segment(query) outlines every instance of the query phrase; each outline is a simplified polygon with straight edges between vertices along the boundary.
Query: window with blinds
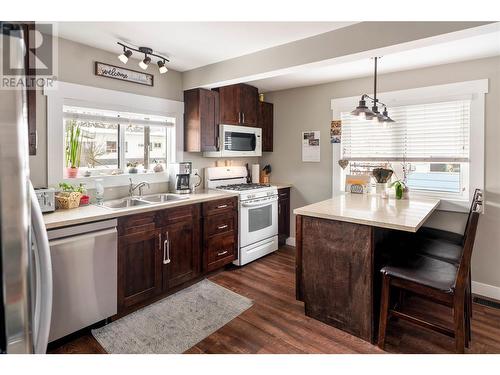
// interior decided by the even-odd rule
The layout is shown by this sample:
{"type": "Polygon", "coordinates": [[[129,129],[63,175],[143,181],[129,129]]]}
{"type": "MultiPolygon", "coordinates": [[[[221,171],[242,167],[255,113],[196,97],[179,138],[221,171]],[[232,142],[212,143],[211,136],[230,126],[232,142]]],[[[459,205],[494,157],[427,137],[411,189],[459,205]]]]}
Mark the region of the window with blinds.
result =
{"type": "Polygon", "coordinates": [[[389,109],[390,117],[396,121],[387,125],[353,116],[348,112],[341,112],[342,125],[341,158],[349,161],[349,166],[343,173],[348,174],[370,174],[373,168],[383,166],[394,170],[394,179],[405,179],[410,189],[429,193],[465,195],[468,184],[470,117],[471,100],[455,100],[395,107],[389,109]]]}
{"type": "MultiPolygon", "coordinates": [[[[69,106],[63,106],[63,116],[65,135],[65,150],[67,149],[68,137],[72,127],[76,126],[80,129],[81,137],[81,153],[78,177],[127,173],[131,170],[141,173],[151,172],[156,164],[163,164],[165,171],[170,149],[169,144],[169,129],[175,125],[175,118],[134,113],[109,111],[100,109],[69,106]]],[[[64,174],[66,178],[66,169],[64,174]]]]}
{"type": "Polygon", "coordinates": [[[341,150],[343,159],[357,161],[384,161],[457,162],[469,162],[470,100],[453,101],[394,107],[389,109],[390,117],[396,121],[385,126],[377,122],[368,121],[347,112],[341,113],[342,125],[342,131],[341,150]]]}

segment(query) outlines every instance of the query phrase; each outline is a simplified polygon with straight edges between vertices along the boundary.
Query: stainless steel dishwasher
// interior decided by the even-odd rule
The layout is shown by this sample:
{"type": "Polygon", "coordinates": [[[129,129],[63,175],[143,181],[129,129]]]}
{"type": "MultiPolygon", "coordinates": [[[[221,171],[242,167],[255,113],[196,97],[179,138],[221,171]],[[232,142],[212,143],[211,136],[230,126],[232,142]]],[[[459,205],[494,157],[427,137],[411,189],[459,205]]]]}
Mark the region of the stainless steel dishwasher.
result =
{"type": "Polygon", "coordinates": [[[105,319],[117,313],[117,219],[109,220],[57,229],[48,231],[50,250],[52,259],[53,281],[53,304],[49,342],[53,341],[95,323],[105,319]]]}

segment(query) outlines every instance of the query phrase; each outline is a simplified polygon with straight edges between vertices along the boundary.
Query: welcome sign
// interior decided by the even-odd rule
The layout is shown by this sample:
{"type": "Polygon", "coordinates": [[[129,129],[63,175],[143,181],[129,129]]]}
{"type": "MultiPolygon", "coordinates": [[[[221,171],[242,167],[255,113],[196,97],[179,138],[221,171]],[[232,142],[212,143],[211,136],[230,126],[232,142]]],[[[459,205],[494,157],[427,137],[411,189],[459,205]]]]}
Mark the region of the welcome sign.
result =
{"type": "Polygon", "coordinates": [[[95,62],[95,75],[110,78],[126,81],[149,86],[153,86],[153,75],[112,65],[99,62],[95,62]]]}

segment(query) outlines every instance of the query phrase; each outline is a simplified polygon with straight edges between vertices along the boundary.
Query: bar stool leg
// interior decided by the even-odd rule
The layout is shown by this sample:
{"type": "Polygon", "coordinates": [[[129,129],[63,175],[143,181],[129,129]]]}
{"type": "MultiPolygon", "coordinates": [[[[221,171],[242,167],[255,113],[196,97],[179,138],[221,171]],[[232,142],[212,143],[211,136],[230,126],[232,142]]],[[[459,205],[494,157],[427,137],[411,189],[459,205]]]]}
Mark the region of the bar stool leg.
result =
{"type": "Polygon", "coordinates": [[[453,315],[454,313],[454,323],[455,339],[456,353],[460,354],[465,352],[465,295],[455,295],[454,308],[453,315]]]}
{"type": "Polygon", "coordinates": [[[379,325],[378,342],[378,346],[381,350],[385,348],[385,340],[387,327],[389,307],[390,301],[390,276],[386,275],[383,275],[382,286],[381,298],[380,311],[379,325]]]}

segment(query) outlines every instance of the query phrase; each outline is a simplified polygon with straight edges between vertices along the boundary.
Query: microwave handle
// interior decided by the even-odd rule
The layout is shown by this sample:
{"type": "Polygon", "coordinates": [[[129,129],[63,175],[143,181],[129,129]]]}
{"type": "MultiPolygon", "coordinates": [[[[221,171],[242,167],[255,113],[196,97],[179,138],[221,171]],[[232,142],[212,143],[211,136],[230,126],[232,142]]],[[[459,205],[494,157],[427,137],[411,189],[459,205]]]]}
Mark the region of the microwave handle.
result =
{"type": "Polygon", "coordinates": [[[252,150],[255,150],[256,148],[257,140],[257,136],[255,133],[252,138],[252,142],[251,146],[252,150]]]}

